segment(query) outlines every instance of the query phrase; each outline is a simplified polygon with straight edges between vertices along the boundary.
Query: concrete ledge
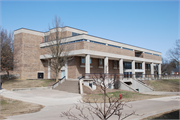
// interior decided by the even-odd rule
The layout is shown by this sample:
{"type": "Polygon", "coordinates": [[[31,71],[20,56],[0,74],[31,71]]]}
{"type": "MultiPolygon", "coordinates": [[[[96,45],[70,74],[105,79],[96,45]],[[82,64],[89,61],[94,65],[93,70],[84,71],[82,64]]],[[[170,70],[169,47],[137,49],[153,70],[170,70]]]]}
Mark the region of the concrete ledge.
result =
{"type": "Polygon", "coordinates": [[[52,89],[52,86],[48,86],[50,87],[41,87],[27,88],[14,88],[10,90],[12,91],[19,91],[32,90],[39,90],[52,89]]]}

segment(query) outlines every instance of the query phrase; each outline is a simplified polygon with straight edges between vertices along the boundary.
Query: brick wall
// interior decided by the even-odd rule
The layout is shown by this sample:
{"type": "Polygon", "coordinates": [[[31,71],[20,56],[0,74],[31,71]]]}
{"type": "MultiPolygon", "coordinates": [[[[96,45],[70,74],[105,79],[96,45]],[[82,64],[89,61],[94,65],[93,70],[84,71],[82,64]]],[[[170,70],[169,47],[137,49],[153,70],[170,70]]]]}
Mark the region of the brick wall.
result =
{"type": "Polygon", "coordinates": [[[14,35],[14,39],[15,51],[18,51],[18,55],[14,55],[15,59],[19,61],[16,64],[15,62],[15,66],[19,66],[14,69],[14,72],[19,74],[21,78],[26,79],[33,79],[37,78],[37,71],[44,71],[44,68],[39,66],[43,65],[42,64],[39,58],[40,54],[40,43],[42,40],[42,36],[34,35],[26,33],[19,33],[14,35]]]}

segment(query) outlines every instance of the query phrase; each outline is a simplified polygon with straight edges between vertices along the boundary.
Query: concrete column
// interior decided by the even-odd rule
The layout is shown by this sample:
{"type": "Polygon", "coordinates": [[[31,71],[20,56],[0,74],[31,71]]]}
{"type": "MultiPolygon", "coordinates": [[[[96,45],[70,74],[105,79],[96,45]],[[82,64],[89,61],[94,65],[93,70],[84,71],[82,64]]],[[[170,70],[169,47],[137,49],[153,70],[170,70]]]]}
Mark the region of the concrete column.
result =
{"type": "Polygon", "coordinates": [[[132,76],[133,74],[132,78],[135,78],[135,61],[133,59],[132,64],[132,76]]]}
{"type": "Polygon", "coordinates": [[[51,59],[48,59],[48,79],[51,79],[51,59]]]}
{"type": "Polygon", "coordinates": [[[83,94],[83,87],[82,86],[83,80],[81,80],[83,79],[79,80],[80,90],[80,94],[83,94]]]}
{"type": "Polygon", "coordinates": [[[90,55],[88,53],[85,58],[85,73],[90,73],[90,55]]]}
{"type": "Polygon", "coordinates": [[[141,77],[145,78],[145,61],[142,62],[142,66],[143,74],[142,72],[143,76],[141,77]]]}
{"type": "Polygon", "coordinates": [[[154,63],[151,63],[151,78],[154,79],[154,63]]]}
{"type": "Polygon", "coordinates": [[[119,69],[120,79],[124,78],[123,77],[123,59],[120,59],[119,62],[119,69]]]}
{"type": "Polygon", "coordinates": [[[159,80],[161,77],[161,64],[158,64],[158,70],[159,80]]]}
{"type": "Polygon", "coordinates": [[[108,73],[108,57],[105,57],[104,60],[104,73],[108,73]]]}

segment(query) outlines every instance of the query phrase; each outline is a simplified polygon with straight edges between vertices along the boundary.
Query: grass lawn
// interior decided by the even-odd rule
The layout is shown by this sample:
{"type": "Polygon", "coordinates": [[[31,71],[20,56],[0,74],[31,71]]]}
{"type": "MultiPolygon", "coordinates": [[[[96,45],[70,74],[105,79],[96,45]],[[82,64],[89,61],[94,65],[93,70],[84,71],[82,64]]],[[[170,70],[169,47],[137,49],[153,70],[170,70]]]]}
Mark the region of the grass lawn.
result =
{"type": "Polygon", "coordinates": [[[32,113],[40,111],[44,106],[32,103],[25,102],[17,100],[6,98],[2,96],[0,96],[1,107],[0,108],[1,113],[0,116],[0,120],[2,120],[9,116],[24,114],[28,113],[32,113]]]}
{"type": "Polygon", "coordinates": [[[180,80],[178,79],[166,79],[164,80],[152,80],[142,81],[144,82],[148,85],[152,87],[155,91],[162,91],[175,92],[179,92],[179,90],[180,80]]]}
{"type": "Polygon", "coordinates": [[[13,80],[3,80],[2,88],[9,90],[11,90],[13,88],[23,88],[38,87],[48,87],[46,86],[51,85],[56,82],[54,81],[56,80],[41,80],[43,79],[37,80],[22,80],[17,79],[13,80]]]}
{"type": "Polygon", "coordinates": [[[159,114],[152,116],[142,119],[143,120],[151,120],[162,119],[160,120],[165,119],[170,119],[168,120],[173,119],[177,119],[178,120],[180,117],[179,118],[179,113],[180,111],[178,110],[174,110],[164,113],[159,114]]]}
{"type": "MultiPolygon", "coordinates": [[[[119,98],[119,94],[123,95],[122,96],[122,101],[134,101],[148,99],[154,98],[165,97],[165,95],[153,95],[143,94],[135,92],[126,91],[122,90],[118,90],[120,91],[110,92],[109,91],[108,95],[114,98],[118,98],[117,97],[119,98]]],[[[97,102],[101,103],[99,102],[103,102],[103,94],[87,94],[89,95],[84,95],[83,97],[83,101],[86,102],[87,100],[87,99],[91,102],[93,103],[95,98],[97,101],[97,102]]]]}

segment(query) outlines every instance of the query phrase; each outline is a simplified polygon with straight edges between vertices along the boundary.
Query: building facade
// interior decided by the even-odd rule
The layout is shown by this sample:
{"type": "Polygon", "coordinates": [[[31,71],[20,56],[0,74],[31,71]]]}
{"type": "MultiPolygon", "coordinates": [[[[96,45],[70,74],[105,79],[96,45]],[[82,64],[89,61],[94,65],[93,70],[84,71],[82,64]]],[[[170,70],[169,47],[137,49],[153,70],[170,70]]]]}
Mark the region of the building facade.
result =
{"type": "MultiPolygon", "coordinates": [[[[66,77],[66,79],[76,79],[81,76],[83,76],[87,73],[115,73],[123,75],[125,77],[130,77],[133,75],[137,76],[145,77],[145,75],[149,75],[154,76],[154,66],[158,66],[157,74],[161,74],[161,66],[162,60],[161,53],[159,52],[134,46],[102,38],[90,35],[85,31],[69,27],[59,28],[60,30],[64,28],[64,32],[66,32],[66,41],[63,42],[71,47],[70,55],[74,56],[72,61],[66,63],[66,64],[61,70],[59,74],[59,78],[66,77]]],[[[40,78],[47,79],[55,79],[55,74],[51,68],[51,56],[44,51],[49,47],[48,40],[48,36],[50,32],[53,34],[54,28],[47,32],[41,32],[23,28],[14,31],[14,50],[16,54],[14,57],[17,61],[15,69],[14,67],[14,72],[20,75],[20,78],[25,79],[36,79],[40,78]]]]}

